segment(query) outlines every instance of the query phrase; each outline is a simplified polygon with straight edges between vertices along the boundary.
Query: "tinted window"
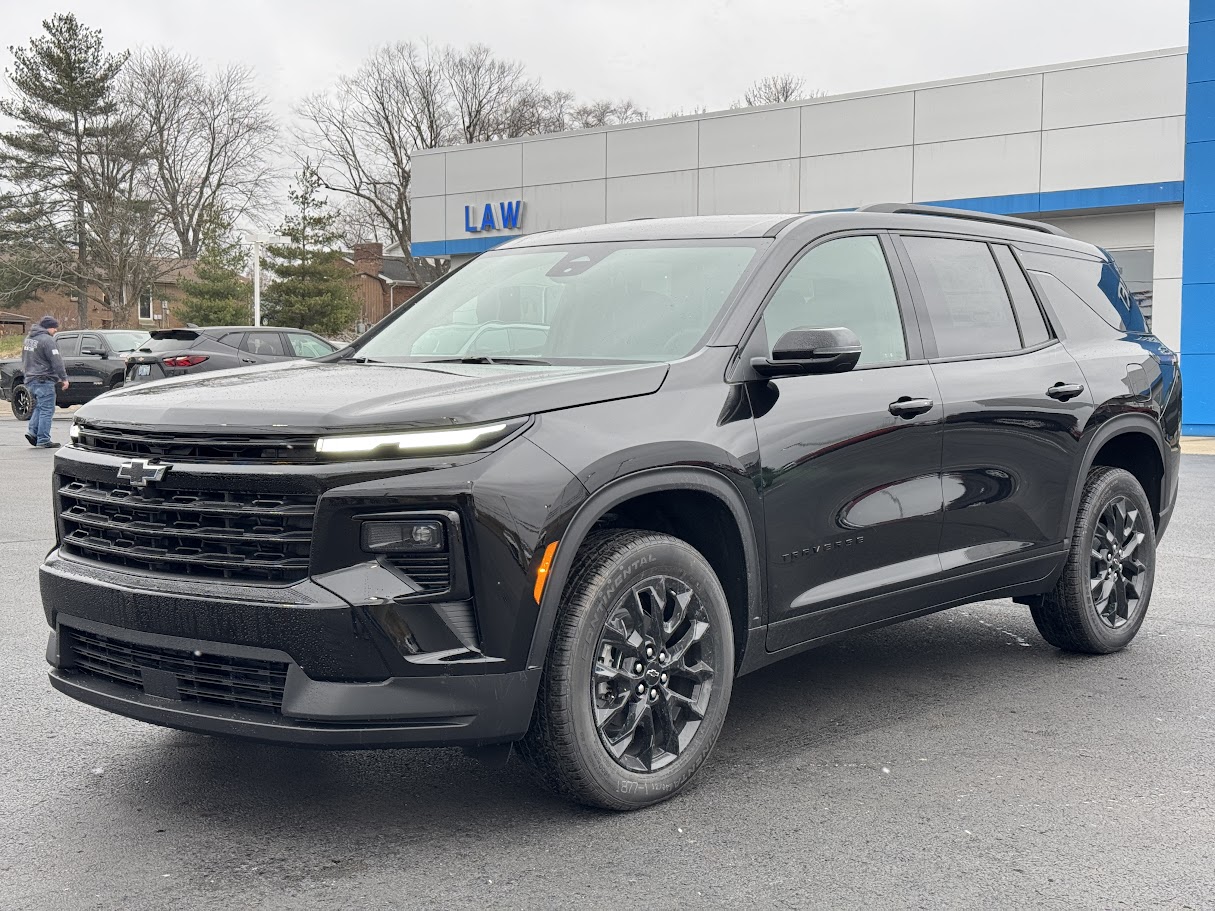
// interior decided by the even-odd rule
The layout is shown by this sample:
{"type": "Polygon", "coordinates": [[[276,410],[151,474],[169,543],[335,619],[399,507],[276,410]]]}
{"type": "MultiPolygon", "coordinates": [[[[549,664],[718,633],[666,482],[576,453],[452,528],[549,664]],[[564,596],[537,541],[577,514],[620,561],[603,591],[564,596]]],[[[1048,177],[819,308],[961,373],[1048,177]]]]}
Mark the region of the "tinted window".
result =
{"type": "Polygon", "coordinates": [[[981,242],[911,236],[903,238],[924,295],[940,357],[970,356],[1019,350],[1022,346],[1012,308],[999,272],[987,244],[981,242]]]}
{"type": "Polygon", "coordinates": [[[56,335],[56,347],[62,357],[78,356],[80,348],[80,337],[77,335],[56,335]]]}
{"type": "Polygon", "coordinates": [[[169,351],[178,351],[190,348],[199,343],[200,335],[197,331],[181,329],[162,331],[151,337],[139,350],[148,352],[159,353],[169,351]]]}
{"type": "Polygon", "coordinates": [[[276,332],[247,332],[239,348],[249,353],[259,356],[283,357],[287,356],[283,349],[280,334],[276,332]]]}
{"type": "Polygon", "coordinates": [[[888,266],[879,241],[874,237],[847,237],[825,243],[807,252],[785,277],[771,299],[764,313],[769,351],[784,332],[799,328],[847,328],[856,333],[863,346],[859,364],[891,363],[906,360],[907,354],[901,317],[888,266]]]}
{"type": "Polygon", "coordinates": [[[286,333],[287,338],[296,356],[308,358],[321,357],[331,353],[334,349],[329,345],[316,337],[301,333],[286,333]]]}
{"type": "Polygon", "coordinates": [[[992,247],[1004,277],[1016,314],[1024,347],[1032,347],[1048,340],[1051,336],[1040,308],[1031,289],[1027,279],[1009,248],[998,245],[992,247]]]}
{"type": "Polygon", "coordinates": [[[88,349],[99,351],[105,351],[104,346],[99,337],[94,335],[86,335],[81,337],[81,351],[88,349]]]}
{"type": "Polygon", "coordinates": [[[221,343],[233,348],[240,348],[245,333],[241,332],[233,332],[224,335],[217,340],[221,343]]]}
{"type": "Polygon", "coordinates": [[[1154,252],[1150,249],[1129,249],[1109,252],[1132,299],[1138,306],[1143,315],[1145,324],[1150,332],[1152,311],[1154,263],[1154,252]]]}
{"type": "Polygon", "coordinates": [[[1120,331],[1145,332],[1147,328],[1143,315],[1118,273],[1117,268],[1112,262],[1044,254],[1034,256],[1031,266],[1052,273],[1109,326],[1120,331]]]}

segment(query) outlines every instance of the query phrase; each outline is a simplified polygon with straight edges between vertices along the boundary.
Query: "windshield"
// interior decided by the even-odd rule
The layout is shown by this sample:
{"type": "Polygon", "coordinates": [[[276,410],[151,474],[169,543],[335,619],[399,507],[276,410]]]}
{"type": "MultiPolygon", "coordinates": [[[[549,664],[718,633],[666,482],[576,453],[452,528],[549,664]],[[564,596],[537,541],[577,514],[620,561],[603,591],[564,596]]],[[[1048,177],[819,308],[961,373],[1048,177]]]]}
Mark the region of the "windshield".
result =
{"type": "Polygon", "coordinates": [[[547,363],[593,361],[666,361],[686,356],[696,348],[764,241],[732,239],[670,242],[597,243],[501,251],[485,254],[445,280],[358,349],[358,356],[377,360],[532,359],[547,363]]]}
{"type": "Polygon", "coordinates": [[[150,337],[149,333],[137,331],[129,332],[107,332],[106,337],[112,349],[116,352],[125,352],[134,351],[146,342],[150,337]]]}

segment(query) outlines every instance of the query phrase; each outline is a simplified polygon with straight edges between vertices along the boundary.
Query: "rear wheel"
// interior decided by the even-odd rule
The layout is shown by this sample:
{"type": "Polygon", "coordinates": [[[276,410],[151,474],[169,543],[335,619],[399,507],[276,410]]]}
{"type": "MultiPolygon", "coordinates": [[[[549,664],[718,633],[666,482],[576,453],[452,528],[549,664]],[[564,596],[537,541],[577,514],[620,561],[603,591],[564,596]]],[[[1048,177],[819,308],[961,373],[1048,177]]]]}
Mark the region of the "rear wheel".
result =
{"type": "Polygon", "coordinates": [[[723,724],[732,687],[734,647],[730,613],[721,585],[704,557],[685,542],[671,536],[636,530],[615,530],[593,534],[578,553],[576,569],[565,590],[531,726],[518,749],[548,785],[565,796],[589,805],[620,810],[642,808],[669,798],[685,786],[711,752],[723,724]]]}
{"type": "Polygon", "coordinates": [[[11,409],[15,418],[22,421],[28,421],[32,415],[33,407],[33,398],[27,387],[23,383],[13,386],[11,401],[11,409]]]}
{"type": "Polygon", "coordinates": [[[1125,470],[1106,467],[1093,468],[1086,479],[1067,564],[1054,590],[1031,608],[1033,619],[1044,639],[1059,648],[1080,653],[1103,654],[1119,650],[1131,642],[1145,619],[1154,580],[1155,552],[1155,529],[1149,501],[1136,478],[1125,470]]]}

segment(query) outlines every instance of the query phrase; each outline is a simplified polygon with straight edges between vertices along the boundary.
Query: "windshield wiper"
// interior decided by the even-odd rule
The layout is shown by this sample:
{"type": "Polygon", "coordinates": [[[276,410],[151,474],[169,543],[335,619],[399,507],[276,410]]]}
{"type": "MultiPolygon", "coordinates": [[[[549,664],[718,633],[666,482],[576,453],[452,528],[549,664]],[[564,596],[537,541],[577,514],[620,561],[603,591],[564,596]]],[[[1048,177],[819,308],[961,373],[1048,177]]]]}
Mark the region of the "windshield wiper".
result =
{"type": "Polygon", "coordinates": [[[342,362],[351,362],[359,364],[381,364],[385,362],[362,356],[356,356],[354,357],[346,357],[341,359],[342,362]]]}
{"type": "Polygon", "coordinates": [[[517,357],[464,356],[460,357],[433,359],[425,361],[424,363],[450,363],[473,364],[506,365],[535,365],[550,366],[549,362],[539,358],[517,357]]]}

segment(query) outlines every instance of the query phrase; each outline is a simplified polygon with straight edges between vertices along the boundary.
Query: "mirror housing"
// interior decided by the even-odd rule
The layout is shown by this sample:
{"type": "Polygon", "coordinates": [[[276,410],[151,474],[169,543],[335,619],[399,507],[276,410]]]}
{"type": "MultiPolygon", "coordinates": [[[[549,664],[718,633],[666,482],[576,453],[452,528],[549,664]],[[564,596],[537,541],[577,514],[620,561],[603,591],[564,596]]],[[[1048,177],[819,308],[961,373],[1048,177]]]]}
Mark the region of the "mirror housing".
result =
{"type": "Polygon", "coordinates": [[[858,362],[861,354],[861,344],[855,333],[850,328],[800,328],[791,330],[780,336],[773,348],[771,358],[752,358],[751,363],[752,370],[764,377],[772,377],[845,372],[852,369],[858,362]]]}
{"type": "Polygon", "coordinates": [[[98,356],[105,360],[107,356],[106,352],[102,349],[91,347],[86,348],[82,348],[80,352],[81,356],[98,356]]]}

